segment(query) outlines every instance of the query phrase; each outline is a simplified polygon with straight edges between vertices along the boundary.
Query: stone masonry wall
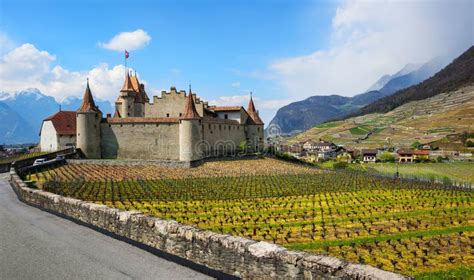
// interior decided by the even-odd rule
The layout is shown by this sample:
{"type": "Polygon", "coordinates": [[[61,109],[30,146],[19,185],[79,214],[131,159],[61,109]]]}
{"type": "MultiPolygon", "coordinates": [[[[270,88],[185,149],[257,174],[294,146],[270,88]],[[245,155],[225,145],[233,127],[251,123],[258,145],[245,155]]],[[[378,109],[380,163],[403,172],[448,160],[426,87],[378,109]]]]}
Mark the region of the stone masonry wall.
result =
{"type": "Polygon", "coordinates": [[[29,188],[12,169],[11,173],[11,184],[21,200],[47,210],[61,214],[126,238],[152,247],[162,251],[227,274],[247,279],[362,279],[408,279],[406,277],[369,266],[349,263],[333,257],[318,255],[297,251],[292,251],[276,245],[265,242],[259,242],[244,238],[216,233],[180,224],[174,221],[147,216],[139,212],[123,211],[105,206],[83,201],[29,188]]]}

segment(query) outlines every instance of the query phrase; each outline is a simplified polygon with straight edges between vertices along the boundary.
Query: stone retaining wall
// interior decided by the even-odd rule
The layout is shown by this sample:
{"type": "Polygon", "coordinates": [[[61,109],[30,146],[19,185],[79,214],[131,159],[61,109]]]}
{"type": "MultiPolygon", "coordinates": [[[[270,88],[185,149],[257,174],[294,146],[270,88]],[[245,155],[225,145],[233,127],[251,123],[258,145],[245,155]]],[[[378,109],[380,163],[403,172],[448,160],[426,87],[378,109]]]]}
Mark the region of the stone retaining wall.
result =
{"type": "Polygon", "coordinates": [[[249,239],[211,232],[190,226],[183,225],[171,220],[164,220],[133,211],[124,211],[96,204],[62,196],[39,190],[28,188],[12,168],[10,172],[11,178],[11,184],[19,198],[25,202],[41,208],[70,218],[125,238],[157,249],[162,252],[182,258],[217,271],[246,279],[328,279],[332,278],[343,279],[410,279],[401,275],[381,270],[370,266],[349,263],[333,257],[311,254],[299,251],[292,251],[271,243],[254,241],[249,239]]]}

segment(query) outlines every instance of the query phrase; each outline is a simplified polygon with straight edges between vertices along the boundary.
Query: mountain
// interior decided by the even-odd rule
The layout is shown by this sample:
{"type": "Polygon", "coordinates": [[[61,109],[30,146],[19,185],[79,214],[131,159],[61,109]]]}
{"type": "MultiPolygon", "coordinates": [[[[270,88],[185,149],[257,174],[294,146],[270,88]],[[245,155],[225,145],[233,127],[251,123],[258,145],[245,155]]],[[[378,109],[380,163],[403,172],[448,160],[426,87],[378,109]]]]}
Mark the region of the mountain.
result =
{"type": "MultiPolygon", "coordinates": [[[[472,84],[421,100],[406,103],[386,113],[373,113],[341,120],[324,123],[316,126],[292,138],[287,142],[292,143],[311,139],[316,141],[322,139],[341,145],[360,148],[377,148],[386,146],[403,147],[410,147],[412,143],[418,141],[422,143],[450,143],[449,136],[454,135],[459,135],[465,131],[472,130],[472,121],[474,117],[474,84],[472,84]]],[[[464,149],[458,145],[457,149],[464,149]]]]}
{"type": "MultiPolygon", "coordinates": [[[[368,105],[349,115],[348,117],[360,116],[372,113],[386,113],[402,105],[412,101],[421,100],[435,96],[444,92],[453,91],[463,86],[474,83],[474,46],[471,46],[469,49],[447,66],[430,78],[420,83],[402,90],[398,91],[392,95],[380,99],[368,105]]],[[[429,72],[431,69],[423,69],[423,71],[429,72]]]]}
{"type": "MultiPolygon", "coordinates": [[[[28,89],[12,94],[0,92],[0,101],[2,104],[0,111],[1,116],[8,116],[8,118],[1,118],[0,131],[0,143],[10,143],[15,144],[28,142],[34,143],[39,141],[39,132],[42,122],[42,120],[58,111],[61,105],[60,109],[74,111],[81,106],[82,99],[75,97],[69,97],[60,103],[53,98],[42,93],[37,89],[28,89]]],[[[114,112],[112,105],[108,101],[96,100],[96,103],[104,114],[114,112]]]]}
{"type": "Polygon", "coordinates": [[[369,103],[384,96],[379,91],[372,91],[352,97],[346,97],[337,95],[323,96],[316,96],[310,97],[302,101],[294,102],[279,109],[276,115],[269,124],[269,127],[278,125],[282,134],[292,134],[300,132],[310,128],[317,124],[324,122],[328,120],[338,118],[356,110],[369,103]]]}
{"type": "Polygon", "coordinates": [[[446,63],[444,59],[438,58],[430,61],[424,64],[408,64],[395,74],[391,75],[385,75],[372,85],[367,92],[350,97],[345,97],[337,95],[323,96],[313,96],[301,101],[295,102],[280,108],[275,116],[270,123],[268,127],[273,127],[277,125],[280,129],[279,131],[284,134],[293,134],[301,132],[326,121],[341,118],[377,100],[390,95],[399,90],[420,82],[431,76],[443,67],[446,63]]]}
{"type": "Polygon", "coordinates": [[[0,143],[4,144],[27,143],[33,143],[37,141],[38,134],[38,130],[36,130],[18,113],[12,109],[6,104],[0,101],[0,119],[2,120],[0,123],[0,143]]]}

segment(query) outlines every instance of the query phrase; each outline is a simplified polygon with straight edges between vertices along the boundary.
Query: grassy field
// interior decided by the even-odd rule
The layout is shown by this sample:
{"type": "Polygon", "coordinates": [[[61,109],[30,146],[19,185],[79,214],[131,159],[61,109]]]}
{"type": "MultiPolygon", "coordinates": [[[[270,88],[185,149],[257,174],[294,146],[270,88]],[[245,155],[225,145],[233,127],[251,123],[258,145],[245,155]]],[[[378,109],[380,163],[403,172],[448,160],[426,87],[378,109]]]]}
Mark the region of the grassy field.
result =
{"type": "MultiPolygon", "coordinates": [[[[441,181],[446,178],[453,181],[460,182],[468,182],[474,185],[474,162],[450,162],[448,163],[425,163],[403,164],[399,164],[399,170],[400,174],[405,175],[414,176],[425,179],[435,179],[441,181]]],[[[368,167],[372,168],[379,172],[386,174],[394,174],[397,168],[397,164],[393,163],[378,163],[376,164],[368,165],[368,167]]]]}
{"type": "Polygon", "coordinates": [[[127,210],[135,209],[151,215],[214,231],[277,243],[288,248],[336,256],[353,262],[367,264],[408,275],[424,277],[443,277],[455,274],[468,277],[473,275],[474,260],[473,249],[474,227],[474,192],[444,188],[434,183],[425,183],[371,177],[361,172],[336,172],[301,166],[271,159],[211,162],[197,168],[185,170],[151,166],[66,165],[36,174],[26,174],[25,179],[48,191],[127,210]]]}

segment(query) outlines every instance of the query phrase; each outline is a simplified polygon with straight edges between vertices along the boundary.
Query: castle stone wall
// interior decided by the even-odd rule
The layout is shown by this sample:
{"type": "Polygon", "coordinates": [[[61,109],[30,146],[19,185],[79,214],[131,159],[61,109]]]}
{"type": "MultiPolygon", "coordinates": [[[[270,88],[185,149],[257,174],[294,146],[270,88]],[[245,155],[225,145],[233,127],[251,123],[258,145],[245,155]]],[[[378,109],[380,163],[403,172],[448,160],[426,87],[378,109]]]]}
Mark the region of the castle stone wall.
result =
{"type": "MultiPolygon", "coordinates": [[[[162,92],[161,97],[153,96],[153,104],[145,103],[145,117],[175,117],[173,118],[179,117],[184,113],[186,94],[184,91],[177,92],[174,88],[169,92],[162,92]]],[[[194,95],[195,106],[197,111],[200,116],[203,116],[203,111],[204,105],[202,101],[197,101],[194,95]]]]}
{"type": "Polygon", "coordinates": [[[179,160],[179,123],[139,123],[141,124],[126,123],[122,124],[118,123],[111,124],[107,123],[101,123],[102,135],[101,145],[102,153],[102,158],[107,159],[146,159],[179,160]]]}
{"type": "Polygon", "coordinates": [[[246,140],[245,126],[236,124],[230,124],[214,122],[206,122],[205,119],[202,123],[202,133],[203,135],[202,150],[204,157],[210,157],[224,155],[230,155],[235,154],[238,150],[241,143],[246,140]]]}

